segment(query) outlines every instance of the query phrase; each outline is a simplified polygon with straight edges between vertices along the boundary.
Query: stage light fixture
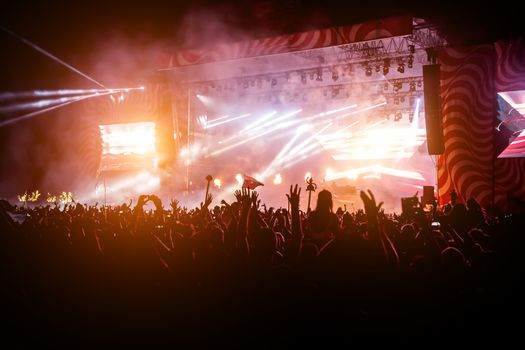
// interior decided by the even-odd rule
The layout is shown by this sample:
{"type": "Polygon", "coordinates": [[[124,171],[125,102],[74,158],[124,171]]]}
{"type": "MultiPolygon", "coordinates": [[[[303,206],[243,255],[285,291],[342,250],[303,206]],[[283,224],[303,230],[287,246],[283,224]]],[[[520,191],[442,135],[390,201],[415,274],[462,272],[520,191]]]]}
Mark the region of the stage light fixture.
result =
{"type": "Polygon", "coordinates": [[[413,55],[410,55],[408,59],[407,66],[408,68],[412,68],[413,66],[413,62],[414,58],[413,55]]]}
{"type": "Polygon", "coordinates": [[[376,65],[375,68],[376,73],[378,73],[382,70],[381,69],[380,65],[376,65]]]}
{"type": "Polygon", "coordinates": [[[415,53],[415,45],[412,44],[408,46],[409,50],[410,53],[413,54],[415,53]]]}
{"type": "Polygon", "coordinates": [[[389,68],[388,66],[384,66],[383,69],[383,75],[387,75],[389,72],[389,68]]]}
{"type": "Polygon", "coordinates": [[[333,71],[332,74],[332,78],[334,82],[337,81],[339,77],[337,72],[335,71],[333,71]]]}
{"type": "Polygon", "coordinates": [[[416,86],[415,82],[410,82],[409,89],[410,92],[412,92],[416,91],[416,86]]]}
{"type": "Polygon", "coordinates": [[[368,64],[365,68],[365,74],[368,78],[369,77],[372,75],[372,69],[368,64]]]}
{"type": "Polygon", "coordinates": [[[319,81],[323,81],[322,71],[320,70],[317,71],[317,76],[316,80],[319,81]]]}
{"type": "Polygon", "coordinates": [[[383,88],[385,91],[388,90],[389,84],[386,82],[385,81],[383,88]]]}
{"type": "Polygon", "coordinates": [[[397,97],[394,98],[394,103],[395,105],[399,105],[399,98],[397,97]]]}
{"type": "Polygon", "coordinates": [[[405,68],[404,63],[400,63],[398,66],[397,70],[399,73],[403,73],[405,72],[405,68]]]}
{"type": "Polygon", "coordinates": [[[419,87],[422,87],[422,83],[420,79],[417,83],[418,88],[419,87]]]}
{"type": "Polygon", "coordinates": [[[307,74],[303,72],[301,75],[301,80],[302,84],[306,84],[307,82],[307,74]]]}

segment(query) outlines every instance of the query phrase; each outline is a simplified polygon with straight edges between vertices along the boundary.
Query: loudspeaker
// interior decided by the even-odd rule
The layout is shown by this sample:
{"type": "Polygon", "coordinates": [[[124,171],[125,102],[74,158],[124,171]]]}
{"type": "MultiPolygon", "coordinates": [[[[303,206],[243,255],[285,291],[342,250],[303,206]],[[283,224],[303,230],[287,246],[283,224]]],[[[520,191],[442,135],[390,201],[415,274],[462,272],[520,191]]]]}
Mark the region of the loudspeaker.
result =
{"type": "Polygon", "coordinates": [[[442,125],[441,103],[440,92],[440,64],[423,65],[424,100],[425,104],[425,116],[427,140],[427,148],[430,155],[442,154],[444,151],[444,141],[442,125]]]}
{"type": "Polygon", "coordinates": [[[434,190],[434,186],[423,186],[423,194],[421,202],[423,206],[427,204],[435,204],[434,190]]]}

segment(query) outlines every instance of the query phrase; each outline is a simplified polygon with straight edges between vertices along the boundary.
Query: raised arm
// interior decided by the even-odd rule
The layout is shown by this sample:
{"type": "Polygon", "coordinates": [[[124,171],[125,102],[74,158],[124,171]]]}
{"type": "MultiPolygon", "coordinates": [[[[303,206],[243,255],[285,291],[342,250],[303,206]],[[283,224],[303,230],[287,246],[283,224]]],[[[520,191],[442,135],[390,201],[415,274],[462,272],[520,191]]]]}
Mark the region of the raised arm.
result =
{"type": "Polygon", "coordinates": [[[393,244],[384,233],[380,224],[379,215],[380,209],[384,202],[377,204],[374,196],[372,192],[368,189],[368,195],[363,191],[360,192],[360,196],[364,204],[367,221],[368,234],[374,250],[378,255],[378,258],[384,260],[385,263],[392,264],[396,264],[398,261],[398,255],[393,244]]]}
{"type": "Polygon", "coordinates": [[[296,253],[300,252],[303,236],[299,211],[299,207],[301,188],[296,184],[294,188],[292,184],[290,187],[290,193],[286,195],[290,204],[292,221],[291,225],[292,237],[292,246],[296,253]]]}

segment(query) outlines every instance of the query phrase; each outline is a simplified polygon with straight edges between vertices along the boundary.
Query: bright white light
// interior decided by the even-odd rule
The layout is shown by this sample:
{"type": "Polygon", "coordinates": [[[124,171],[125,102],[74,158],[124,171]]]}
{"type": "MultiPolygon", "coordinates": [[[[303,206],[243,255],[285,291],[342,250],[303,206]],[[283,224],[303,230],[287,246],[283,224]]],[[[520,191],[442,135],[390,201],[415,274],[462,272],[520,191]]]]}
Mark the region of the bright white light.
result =
{"type": "Polygon", "coordinates": [[[278,185],[282,183],[282,178],[280,174],[276,174],[273,180],[273,183],[276,185],[278,185]]]}
{"type": "Polygon", "coordinates": [[[216,177],[213,181],[214,186],[220,189],[221,187],[221,180],[217,178],[216,177]]]}
{"type": "Polygon", "coordinates": [[[312,176],[310,172],[306,172],[305,177],[304,175],[305,182],[309,180],[312,176]]]}
{"type": "Polygon", "coordinates": [[[311,129],[312,128],[312,124],[301,124],[303,125],[299,126],[298,131],[300,132],[304,132],[311,129]]]}
{"type": "Polygon", "coordinates": [[[155,123],[151,122],[143,122],[139,123],[113,124],[99,126],[101,133],[103,144],[102,151],[103,155],[108,154],[141,154],[139,155],[152,154],[155,152],[155,123]]]}
{"type": "Polygon", "coordinates": [[[252,115],[250,114],[252,113],[247,113],[242,115],[230,118],[225,120],[219,121],[217,123],[217,120],[209,120],[206,126],[206,129],[208,129],[221,125],[240,119],[245,118],[252,115]]]}
{"type": "Polygon", "coordinates": [[[303,109],[298,109],[296,110],[291,112],[284,115],[280,117],[265,123],[264,124],[251,129],[251,131],[255,131],[268,126],[273,126],[277,124],[275,123],[281,122],[281,121],[289,118],[303,111],[301,110],[303,109]]]}
{"type": "Polygon", "coordinates": [[[326,174],[326,178],[331,178],[334,174],[334,172],[332,168],[327,168],[325,174],[326,174]]]}
{"type": "Polygon", "coordinates": [[[138,88],[141,90],[145,90],[145,88],[146,87],[142,86],[138,88]]]}
{"type": "Polygon", "coordinates": [[[244,178],[242,174],[238,173],[239,174],[236,174],[235,178],[237,182],[241,185],[244,183],[244,178]]]}
{"type": "Polygon", "coordinates": [[[191,152],[193,156],[197,155],[200,149],[200,146],[197,144],[193,144],[191,148],[191,152]]]}
{"type": "Polygon", "coordinates": [[[324,113],[324,115],[329,115],[337,113],[348,109],[358,107],[356,106],[358,105],[354,104],[352,105],[351,105],[336,109],[328,111],[329,112],[324,113]]]}
{"type": "Polygon", "coordinates": [[[245,127],[243,130],[248,130],[264,122],[268,119],[270,118],[277,113],[277,111],[273,111],[263,116],[257,120],[245,127]]]}
{"type": "Polygon", "coordinates": [[[208,96],[203,95],[199,94],[198,94],[196,95],[195,95],[203,104],[207,105],[211,105],[212,103],[212,99],[208,96]]]}

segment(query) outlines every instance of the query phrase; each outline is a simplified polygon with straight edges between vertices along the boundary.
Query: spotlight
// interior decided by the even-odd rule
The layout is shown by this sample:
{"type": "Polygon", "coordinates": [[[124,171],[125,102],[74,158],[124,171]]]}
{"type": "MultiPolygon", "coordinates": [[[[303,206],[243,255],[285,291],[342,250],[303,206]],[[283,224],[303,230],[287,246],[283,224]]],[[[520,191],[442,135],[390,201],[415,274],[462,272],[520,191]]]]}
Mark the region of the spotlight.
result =
{"type": "Polygon", "coordinates": [[[420,79],[417,83],[418,88],[419,87],[422,87],[422,83],[420,79]]]}
{"type": "Polygon", "coordinates": [[[403,63],[400,63],[398,66],[397,71],[400,73],[404,73],[405,71],[405,67],[403,63]]]}
{"type": "Polygon", "coordinates": [[[322,75],[322,71],[320,70],[318,70],[317,75],[317,76],[316,80],[318,81],[322,81],[323,79],[322,75]]]}
{"type": "Polygon", "coordinates": [[[410,92],[412,92],[416,91],[416,86],[415,82],[410,82],[409,89],[410,92]]]}
{"type": "Polygon", "coordinates": [[[332,72],[332,77],[333,81],[337,81],[339,77],[337,72],[335,71],[332,72]]]}
{"type": "Polygon", "coordinates": [[[380,65],[376,65],[375,68],[376,73],[378,73],[382,70],[381,69],[380,65]]]}
{"type": "Polygon", "coordinates": [[[369,77],[372,75],[372,69],[371,67],[367,65],[365,68],[365,74],[368,78],[369,77]]]}
{"type": "Polygon", "coordinates": [[[383,69],[383,75],[387,75],[389,72],[389,68],[388,66],[384,66],[383,69]]]}

